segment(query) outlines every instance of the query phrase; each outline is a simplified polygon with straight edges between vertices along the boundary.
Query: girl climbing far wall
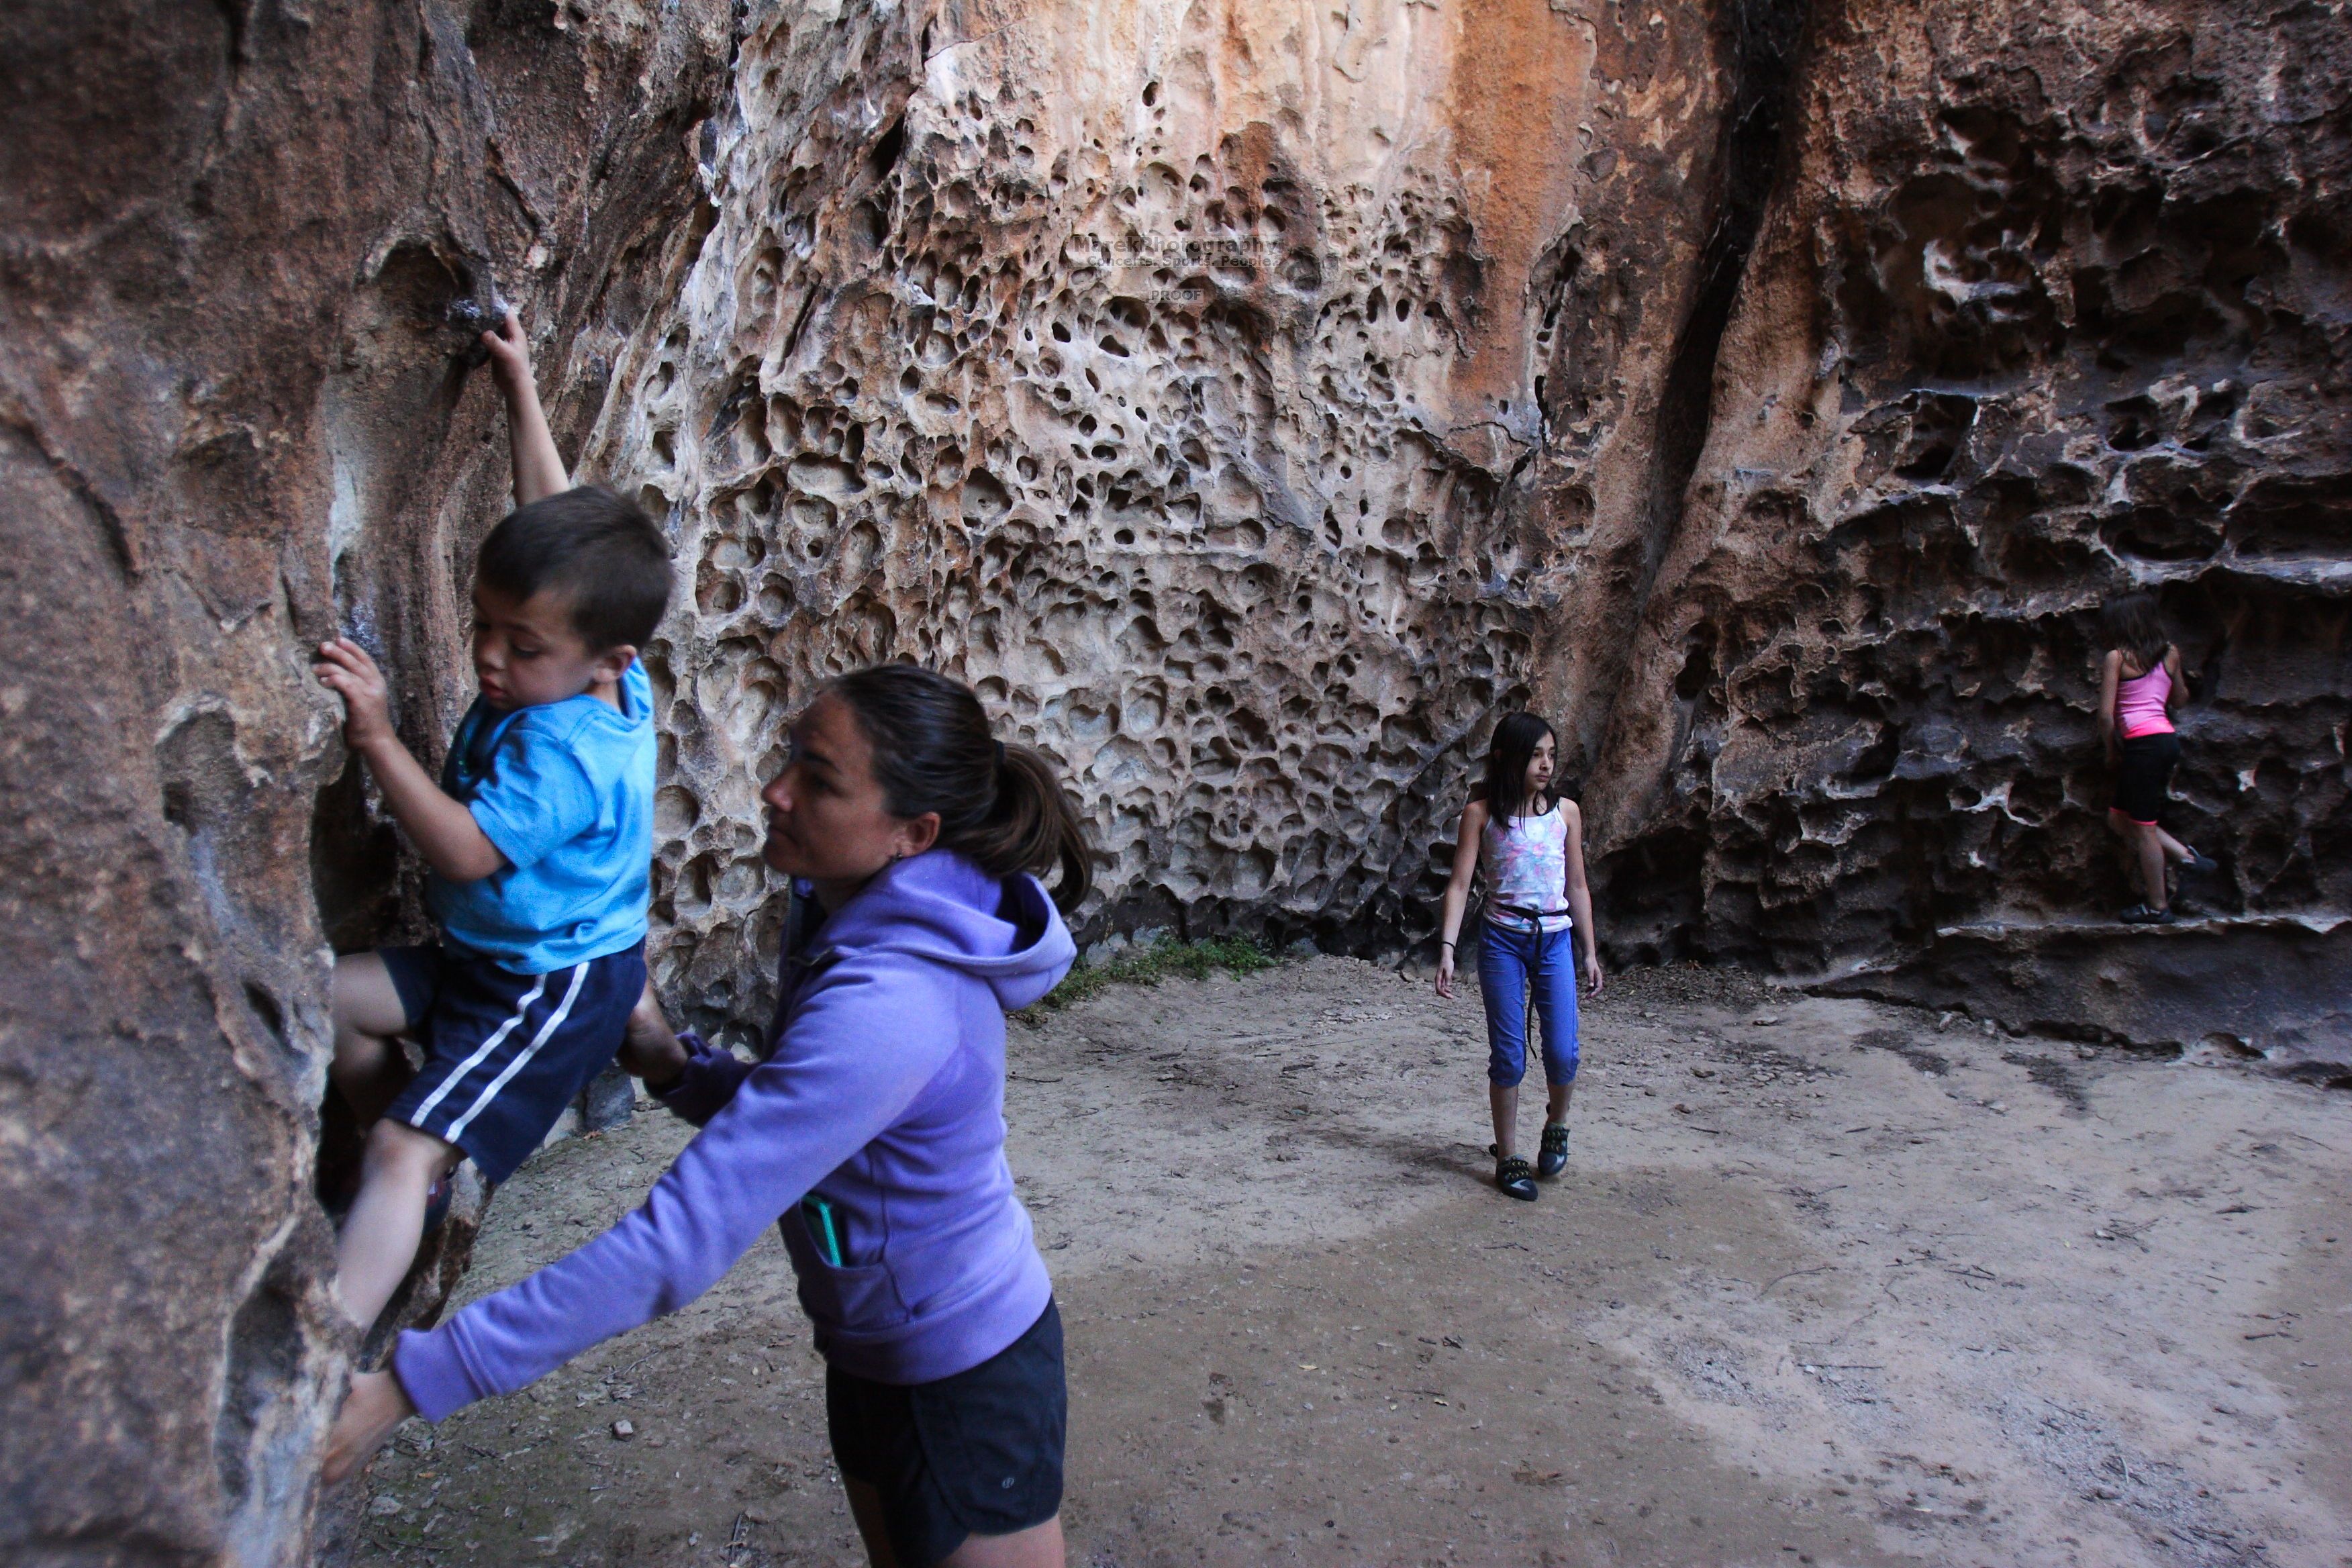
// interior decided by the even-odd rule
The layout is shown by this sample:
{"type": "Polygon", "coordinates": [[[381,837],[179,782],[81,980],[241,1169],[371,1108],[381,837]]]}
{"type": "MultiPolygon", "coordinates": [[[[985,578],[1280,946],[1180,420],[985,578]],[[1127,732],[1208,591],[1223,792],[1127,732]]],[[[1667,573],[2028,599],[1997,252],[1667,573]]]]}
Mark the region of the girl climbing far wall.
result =
{"type": "Polygon", "coordinates": [[[1462,814],[1452,872],[1444,900],[1437,993],[1453,997],[1457,944],[1472,879],[1483,858],[1488,884],[1478,941],[1478,972],[1488,1026],[1490,1097],[1496,1187],[1511,1197],[1531,1202],[1538,1195],[1533,1175],[1554,1176],[1565,1166],[1568,1151],[1567,1118],[1579,1059],[1576,987],[1580,960],[1583,979],[1597,997],[1603,985],[1583,860],[1580,808],[1553,793],[1558,742],[1549,724],[1529,713],[1512,713],[1499,722],[1490,745],[1485,782],[1474,787],[1462,814]],[[1526,1071],[1529,991],[1541,1029],[1541,1051],[1548,1088],[1547,1114],[1535,1169],[1516,1152],[1518,1087],[1526,1071]]]}
{"type": "Polygon", "coordinates": [[[856,1521],[876,1568],[1060,1568],[1066,1398],[1062,1332],[1049,1279],[1004,1157],[1005,1014],[1050,992],[1075,955],[1058,910],[1084,898],[1092,874],[1086,826],[1045,754],[997,741],[969,687],[903,663],[856,671],[825,687],[791,727],[788,760],[766,787],[765,863],[811,892],[816,909],[784,939],[776,1011],[758,1065],[667,1028],[649,994],[630,1021],[630,1042],[655,1096],[701,1130],[636,1210],[573,1253],[427,1331],[402,1333],[388,1371],[360,1375],[329,1441],[327,1479],[349,1472],[413,1411],[436,1421],[476,1400],[515,1393],[598,1342],[686,1305],[709,1288],[772,1226],[779,1226],[826,1367],[828,1430],[856,1521]],[[1035,874],[1060,868],[1051,899],[1035,874]]]}
{"type": "Polygon", "coordinates": [[[2167,883],[2167,861],[2178,861],[2184,870],[2212,871],[2217,864],[2164,832],[2158,819],[2182,748],[2172,720],[2186,689],[2179,652],[2166,637],[2153,595],[2135,591],[2109,600],[2102,611],[2103,630],[2110,646],[2104,658],[2098,724],[2109,763],[2116,772],[2116,787],[2106,823],[2124,841],[2127,862],[2139,879],[2144,899],[2119,915],[2128,924],[2169,924],[2174,921],[2167,883]]]}

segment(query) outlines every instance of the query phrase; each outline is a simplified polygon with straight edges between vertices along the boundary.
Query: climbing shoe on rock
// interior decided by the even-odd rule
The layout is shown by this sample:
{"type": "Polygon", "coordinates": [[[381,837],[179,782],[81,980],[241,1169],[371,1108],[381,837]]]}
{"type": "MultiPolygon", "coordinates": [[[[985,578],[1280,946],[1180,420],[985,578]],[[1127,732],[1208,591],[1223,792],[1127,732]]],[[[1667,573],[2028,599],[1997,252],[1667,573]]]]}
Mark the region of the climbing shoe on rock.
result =
{"type": "Polygon", "coordinates": [[[1544,1127],[1536,1168],[1537,1173],[1543,1177],[1556,1176],[1566,1166],[1568,1156],[1569,1130],[1565,1124],[1552,1123],[1544,1127]]]}
{"type": "Polygon", "coordinates": [[[2157,909],[2141,902],[2122,911],[2118,918],[2123,923],[2137,925],[2168,925],[2174,923],[2175,918],[2169,909],[2157,909]]]}
{"type": "Polygon", "coordinates": [[[2188,857],[2179,864],[2179,869],[2187,872],[2210,873],[2220,870],[2219,864],[2190,847],[2184,846],[2188,850],[2188,857]]]}
{"type": "Polygon", "coordinates": [[[1528,1162],[1522,1157],[1514,1156],[1498,1160],[1495,1179],[1497,1188],[1507,1196],[1523,1201],[1535,1201],[1538,1194],[1528,1162]]]}

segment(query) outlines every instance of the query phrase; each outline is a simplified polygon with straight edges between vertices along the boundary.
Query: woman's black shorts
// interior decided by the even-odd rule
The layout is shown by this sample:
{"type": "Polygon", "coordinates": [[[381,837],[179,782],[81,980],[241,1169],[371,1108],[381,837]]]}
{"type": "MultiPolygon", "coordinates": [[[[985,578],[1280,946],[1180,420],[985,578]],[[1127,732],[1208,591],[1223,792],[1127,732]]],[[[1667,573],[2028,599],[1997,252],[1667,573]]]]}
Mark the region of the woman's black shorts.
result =
{"type": "Polygon", "coordinates": [[[900,1568],[931,1568],[971,1535],[1006,1535],[1044,1523],[1056,1516],[1061,1506],[1066,1411],[1063,1333],[1057,1310],[1051,1300],[1034,1323],[1009,1347],[974,1368],[935,1382],[902,1386],[877,1383],[828,1367],[826,1390],[829,1433],[842,1474],[872,1487],[880,1494],[887,1534],[900,1568]]]}
{"type": "Polygon", "coordinates": [[[2169,779],[2180,757],[2181,744],[2177,733],[2168,731],[2126,739],[2122,743],[2120,769],[2112,809],[2137,824],[2155,825],[2167,795],[2169,779]]]}

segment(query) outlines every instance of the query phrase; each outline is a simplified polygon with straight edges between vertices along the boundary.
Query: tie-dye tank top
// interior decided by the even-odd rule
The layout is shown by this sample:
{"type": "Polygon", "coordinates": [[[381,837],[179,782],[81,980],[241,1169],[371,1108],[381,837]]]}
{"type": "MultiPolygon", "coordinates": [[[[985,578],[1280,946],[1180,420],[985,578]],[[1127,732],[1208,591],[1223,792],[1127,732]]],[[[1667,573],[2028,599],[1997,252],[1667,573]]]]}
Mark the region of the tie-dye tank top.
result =
{"type": "Polygon", "coordinates": [[[1505,824],[1490,816],[1482,832],[1482,849],[1489,884],[1485,918],[1505,930],[1525,932],[1536,927],[1539,916],[1540,930],[1549,933],[1569,929],[1572,922],[1566,908],[1566,816],[1556,803],[1541,816],[1520,816],[1505,824]]]}

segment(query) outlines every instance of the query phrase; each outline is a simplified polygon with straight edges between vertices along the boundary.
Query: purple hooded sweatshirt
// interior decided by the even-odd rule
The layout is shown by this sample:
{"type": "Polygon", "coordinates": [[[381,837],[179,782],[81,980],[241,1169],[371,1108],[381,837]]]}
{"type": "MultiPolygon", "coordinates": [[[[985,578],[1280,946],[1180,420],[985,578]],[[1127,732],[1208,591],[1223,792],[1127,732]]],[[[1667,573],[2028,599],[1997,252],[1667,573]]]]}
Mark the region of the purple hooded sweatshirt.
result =
{"type": "Polygon", "coordinates": [[[602,1341],[683,1307],[711,1287],[778,1217],[820,1352],[844,1371],[894,1385],[929,1382],[972,1368],[1012,1344],[1045,1310],[1052,1288],[1003,1154],[1004,1012],[1036,1002],[1058,982],[1076,956],[1071,938],[1040,883],[1026,876],[998,880],[951,851],[935,850],[887,868],[824,922],[801,955],[787,954],[765,1061],[755,1067],[691,1037],[686,1079],[664,1096],[674,1110],[707,1124],[633,1213],[583,1247],[430,1331],[402,1333],[392,1363],[418,1412],[436,1422],[477,1399],[514,1393],[602,1341]],[[842,1226],[845,1267],[827,1263],[812,1242],[798,1205],[812,1191],[831,1202],[842,1226]]]}

